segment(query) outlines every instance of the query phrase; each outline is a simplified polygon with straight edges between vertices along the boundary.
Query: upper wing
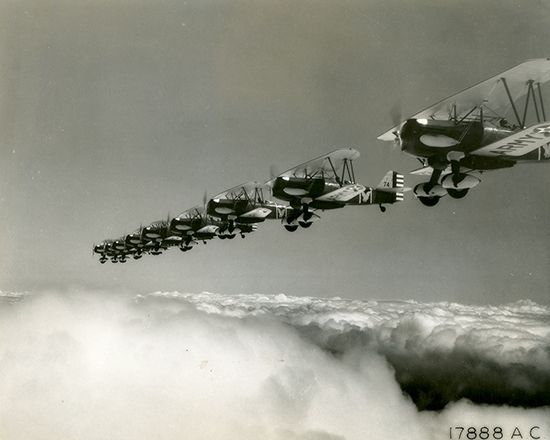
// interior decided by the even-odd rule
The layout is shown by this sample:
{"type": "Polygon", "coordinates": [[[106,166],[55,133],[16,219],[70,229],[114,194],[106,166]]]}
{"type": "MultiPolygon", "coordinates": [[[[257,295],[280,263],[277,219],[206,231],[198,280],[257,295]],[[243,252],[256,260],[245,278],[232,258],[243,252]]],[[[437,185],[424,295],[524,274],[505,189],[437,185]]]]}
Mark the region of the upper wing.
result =
{"type": "MultiPolygon", "coordinates": [[[[361,154],[356,150],[351,148],[346,149],[339,149],[294,167],[276,177],[315,177],[317,176],[332,177],[342,169],[346,161],[356,160],[361,154]]],[[[267,182],[268,185],[272,183],[276,180],[273,179],[267,182]]]]}
{"type": "Polygon", "coordinates": [[[256,189],[262,185],[254,181],[250,181],[245,183],[238,185],[230,189],[226,190],[219,194],[213,197],[212,199],[230,199],[253,198],[256,189]]]}
{"type": "MultiPolygon", "coordinates": [[[[510,115],[512,108],[510,99],[515,102],[527,94],[528,90],[527,83],[531,81],[542,84],[550,80],[550,58],[529,60],[451,96],[411,116],[406,119],[450,119],[453,115],[460,119],[474,109],[483,107],[485,117],[493,115],[502,118],[510,115]],[[509,98],[506,86],[509,92],[509,98]]],[[[395,139],[395,131],[399,129],[399,124],[378,137],[378,140],[391,141],[395,139]]]]}
{"type": "Polygon", "coordinates": [[[198,217],[204,214],[204,207],[202,206],[198,205],[185,211],[177,215],[176,218],[193,218],[198,217]]]}

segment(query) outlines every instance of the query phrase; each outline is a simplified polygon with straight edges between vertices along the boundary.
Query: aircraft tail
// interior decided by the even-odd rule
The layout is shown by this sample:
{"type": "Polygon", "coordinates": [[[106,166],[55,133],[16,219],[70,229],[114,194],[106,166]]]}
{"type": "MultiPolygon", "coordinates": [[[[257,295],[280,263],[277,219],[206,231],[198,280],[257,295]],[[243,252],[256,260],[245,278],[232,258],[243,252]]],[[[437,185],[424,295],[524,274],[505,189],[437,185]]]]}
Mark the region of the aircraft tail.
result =
{"type": "Polygon", "coordinates": [[[382,180],[375,189],[378,190],[392,192],[398,192],[399,190],[403,190],[404,186],[404,177],[402,174],[390,170],[386,174],[382,180]]]}
{"type": "Polygon", "coordinates": [[[379,204],[382,210],[382,204],[390,204],[400,202],[404,200],[404,192],[408,190],[404,186],[404,177],[402,174],[389,170],[373,192],[372,200],[374,204],[379,204]]]}
{"type": "Polygon", "coordinates": [[[404,176],[401,174],[394,171],[388,171],[382,180],[376,188],[367,188],[364,193],[361,194],[355,198],[346,202],[346,204],[353,205],[366,205],[377,204],[381,206],[384,204],[392,204],[398,202],[403,201],[404,197],[404,193],[410,189],[404,187],[404,176]]]}

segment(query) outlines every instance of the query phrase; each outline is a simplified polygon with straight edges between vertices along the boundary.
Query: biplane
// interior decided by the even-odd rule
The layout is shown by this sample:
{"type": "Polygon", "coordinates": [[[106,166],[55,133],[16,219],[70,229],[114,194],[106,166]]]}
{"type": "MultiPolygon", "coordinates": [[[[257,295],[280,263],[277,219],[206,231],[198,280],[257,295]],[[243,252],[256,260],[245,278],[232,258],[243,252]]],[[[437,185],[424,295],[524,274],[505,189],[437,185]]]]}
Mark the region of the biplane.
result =
{"type": "MultiPolygon", "coordinates": [[[[205,244],[209,240],[218,237],[222,239],[227,238],[234,238],[238,232],[243,237],[257,229],[255,223],[260,219],[253,217],[254,213],[242,212],[243,217],[228,215],[222,215],[217,217],[208,215],[205,207],[196,206],[172,218],[156,221],[131,233],[114,240],[105,240],[101,243],[93,246],[93,253],[99,254],[101,264],[109,260],[114,263],[126,263],[128,255],[137,260],[145,254],[159,255],[164,251],[172,247],[177,247],[184,252],[191,250],[194,245],[201,241],[205,244]]],[[[271,219],[283,214],[287,207],[271,203],[266,203],[274,209],[270,215],[271,219]]]]}
{"type": "Polygon", "coordinates": [[[112,247],[113,240],[108,239],[98,244],[93,246],[93,253],[96,253],[100,255],[100,261],[103,265],[107,260],[109,258],[113,258],[117,253],[112,247]]]}
{"type": "Polygon", "coordinates": [[[184,252],[189,250],[199,241],[205,243],[216,236],[222,225],[207,215],[203,206],[196,206],[181,213],[170,221],[170,230],[173,236],[181,237],[180,250],[184,252]]]}
{"type": "Polygon", "coordinates": [[[265,184],[270,187],[275,198],[289,202],[291,208],[283,218],[283,225],[288,232],[295,232],[299,226],[306,228],[310,227],[313,222],[321,217],[315,211],[341,208],[347,205],[379,205],[381,210],[385,211],[384,204],[391,204],[403,200],[404,182],[404,177],[400,174],[390,170],[376,188],[366,187],[356,182],[353,163],[360,155],[358,151],[350,148],[337,150],[289,169],[265,184]]]}
{"type": "Polygon", "coordinates": [[[550,79],[550,58],[529,60],[451,96],[403,120],[394,121],[395,126],[378,137],[379,140],[395,142],[405,152],[419,159],[422,164],[421,168],[410,173],[414,175],[429,175],[429,180],[415,186],[413,192],[423,205],[434,206],[445,195],[458,199],[465,197],[467,193],[481,182],[481,174],[486,171],[507,168],[523,162],[542,162],[550,159],[550,123],[547,119],[541,86],[550,79]]]}
{"type": "Polygon", "coordinates": [[[180,214],[176,218],[156,221],[144,227],[140,227],[131,233],[114,240],[106,240],[98,245],[93,245],[93,252],[100,255],[100,262],[105,263],[109,258],[114,263],[125,263],[127,257],[131,256],[136,260],[140,258],[146,253],[153,255],[159,255],[170,247],[177,247],[184,252],[189,250],[199,241],[205,242],[215,237],[222,224],[206,216],[202,207],[194,207],[180,214]]]}
{"type": "Polygon", "coordinates": [[[239,232],[244,239],[244,233],[250,231],[251,227],[268,219],[280,219],[284,218],[288,215],[288,211],[293,209],[285,205],[279,204],[267,199],[264,193],[270,189],[259,183],[251,181],[238,185],[215,196],[207,202],[207,214],[213,217],[219,218],[225,225],[220,231],[219,238],[226,238],[233,239],[239,232]]]}

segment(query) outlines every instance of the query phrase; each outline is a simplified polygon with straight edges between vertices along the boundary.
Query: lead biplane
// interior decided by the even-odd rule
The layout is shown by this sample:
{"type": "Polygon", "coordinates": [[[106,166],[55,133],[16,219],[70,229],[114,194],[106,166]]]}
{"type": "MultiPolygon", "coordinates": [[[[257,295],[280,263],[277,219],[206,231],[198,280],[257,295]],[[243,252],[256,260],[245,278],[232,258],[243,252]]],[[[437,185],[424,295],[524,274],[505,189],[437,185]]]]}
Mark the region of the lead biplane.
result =
{"type": "Polygon", "coordinates": [[[550,159],[550,124],[547,120],[541,85],[550,80],[550,58],[527,61],[438,102],[403,121],[394,121],[395,126],[377,138],[381,140],[394,142],[400,146],[401,150],[418,158],[423,166],[410,174],[430,176],[428,181],[414,186],[413,193],[426,206],[435,206],[441,197],[447,194],[454,198],[461,198],[481,182],[480,174],[485,171],[513,167],[516,163],[545,161],[550,159]],[[531,119],[533,124],[527,125],[531,119]]]}
{"type": "Polygon", "coordinates": [[[352,148],[337,150],[294,167],[279,175],[265,184],[270,187],[275,198],[289,202],[292,209],[288,211],[283,220],[284,228],[290,232],[296,231],[299,226],[307,228],[320,217],[315,211],[341,208],[347,205],[379,205],[381,210],[385,211],[384,204],[391,204],[403,200],[404,180],[402,175],[390,170],[376,188],[366,187],[356,182],[353,165],[353,161],[360,156],[359,152],[352,148]]]}

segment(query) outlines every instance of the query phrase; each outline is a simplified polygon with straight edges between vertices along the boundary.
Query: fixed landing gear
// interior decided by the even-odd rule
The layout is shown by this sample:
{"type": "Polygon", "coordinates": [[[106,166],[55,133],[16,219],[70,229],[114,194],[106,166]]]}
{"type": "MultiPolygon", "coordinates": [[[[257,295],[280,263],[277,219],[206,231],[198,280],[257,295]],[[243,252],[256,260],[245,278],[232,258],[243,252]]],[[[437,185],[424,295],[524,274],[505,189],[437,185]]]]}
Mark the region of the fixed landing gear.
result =
{"type": "Polygon", "coordinates": [[[308,222],[300,221],[298,222],[301,227],[305,228],[309,228],[313,223],[314,222],[308,222]]]}
{"type": "Polygon", "coordinates": [[[160,243],[156,243],[152,251],[150,252],[151,254],[157,256],[155,255],[159,255],[163,252],[162,251],[160,248],[160,243]]]}
{"type": "Polygon", "coordinates": [[[436,205],[439,201],[440,197],[438,196],[434,196],[432,197],[417,197],[420,202],[425,206],[432,207],[436,205]]]}
{"type": "Polygon", "coordinates": [[[449,196],[455,199],[460,199],[466,196],[469,191],[469,189],[468,188],[464,189],[457,189],[447,188],[447,192],[449,196]]]}
{"type": "Polygon", "coordinates": [[[294,232],[298,229],[298,225],[284,225],[285,229],[289,232],[294,232]]]}
{"type": "Polygon", "coordinates": [[[107,258],[103,257],[101,257],[99,261],[101,264],[105,264],[107,260],[107,258]]]}
{"type": "Polygon", "coordinates": [[[442,169],[438,168],[434,168],[434,170],[430,178],[430,181],[425,183],[416,185],[413,191],[417,197],[420,202],[425,206],[432,207],[436,205],[441,197],[445,192],[442,187],[438,183],[440,177],[442,173],[442,169]]]}

